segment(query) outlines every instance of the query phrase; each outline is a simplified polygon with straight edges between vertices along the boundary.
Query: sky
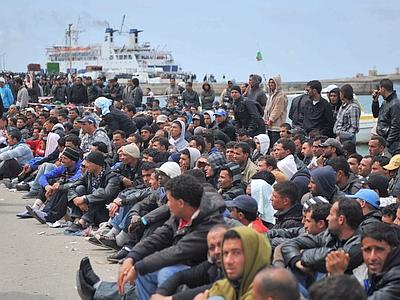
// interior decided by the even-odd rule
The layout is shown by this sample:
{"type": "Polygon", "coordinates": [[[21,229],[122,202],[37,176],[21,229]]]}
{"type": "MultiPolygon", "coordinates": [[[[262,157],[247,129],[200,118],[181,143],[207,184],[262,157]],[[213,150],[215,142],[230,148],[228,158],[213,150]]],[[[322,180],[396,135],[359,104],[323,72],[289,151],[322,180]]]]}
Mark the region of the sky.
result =
{"type": "MultiPolygon", "coordinates": [[[[9,1],[3,9],[0,31],[0,68],[5,65],[7,70],[24,71],[29,63],[40,63],[43,67],[46,61],[45,48],[64,41],[64,32],[69,23],[76,24],[79,17],[81,44],[98,43],[103,42],[106,25],[120,29],[123,14],[127,15],[123,29],[136,28],[144,30],[140,37],[141,42],[149,42],[156,48],[170,50],[184,71],[192,71],[201,80],[205,74],[214,74],[219,81],[223,76],[245,82],[249,74],[255,73],[267,76],[281,75],[283,81],[306,81],[314,79],[329,79],[354,76],[357,72],[367,74],[369,69],[376,68],[380,74],[393,73],[399,66],[400,48],[397,30],[400,26],[400,1],[347,0],[291,0],[266,0],[228,1],[224,0],[180,1],[171,0],[81,1],[23,1],[9,1]],[[263,61],[256,61],[257,50],[262,52],[263,61]]],[[[125,39],[116,39],[122,45],[125,39]]]]}

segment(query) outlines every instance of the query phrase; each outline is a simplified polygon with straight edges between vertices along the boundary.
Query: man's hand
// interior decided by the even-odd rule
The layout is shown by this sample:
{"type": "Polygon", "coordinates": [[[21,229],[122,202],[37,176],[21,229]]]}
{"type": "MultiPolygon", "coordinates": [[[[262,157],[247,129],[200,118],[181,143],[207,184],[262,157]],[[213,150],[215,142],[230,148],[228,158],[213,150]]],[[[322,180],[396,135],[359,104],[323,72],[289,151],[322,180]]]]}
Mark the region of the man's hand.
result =
{"type": "Polygon", "coordinates": [[[316,161],[316,162],[318,166],[323,166],[325,161],[325,159],[322,155],[318,157],[316,161]]]}
{"type": "Polygon", "coordinates": [[[271,127],[272,125],[272,121],[270,120],[265,120],[265,124],[267,127],[271,127]]]}
{"type": "Polygon", "coordinates": [[[118,285],[118,290],[120,295],[124,295],[125,291],[124,292],[124,287],[127,282],[131,282],[132,283],[136,280],[137,276],[137,274],[134,268],[134,262],[132,258],[129,258],[125,259],[119,270],[117,283],[118,285]]]}
{"type": "Polygon", "coordinates": [[[81,204],[78,206],[81,211],[86,212],[88,211],[88,205],[86,203],[82,203],[84,204],[81,204]]]}
{"type": "Polygon", "coordinates": [[[304,273],[309,274],[313,274],[313,271],[310,269],[302,265],[302,263],[300,259],[295,265],[297,269],[304,273]]]}
{"type": "Polygon", "coordinates": [[[73,203],[77,206],[81,206],[80,205],[85,203],[84,197],[82,196],[78,196],[80,197],[77,197],[73,199],[73,203]]]}
{"type": "Polygon", "coordinates": [[[109,215],[110,217],[114,217],[117,212],[118,212],[119,208],[119,207],[115,202],[111,202],[113,203],[110,203],[108,210],[109,208],[109,215]]]}
{"type": "Polygon", "coordinates": [[[134,184],[132,183],[134,182],[129,179],[130,178],[124,177],[122,181],[123,186],[126,188],[132,187],[134,184]]]}
{"type": "Polygon", "coordinates": [[[326,268],[329,274],[332,275],[339,275],[344,274],[346,269],[347,269],[350,259],[350,258],[349,254],[342,250],[338,250],[340,251],[334,251],[329,253],[326,257],[326,268]]]}
{"type": "Polygon", "coordinates": [[[209,290],[206,290],[206,291],[195,296],[196,297],[192,300],[207,300],[208,298],[209,290]]]}
{"type": "Polygon", "coordinates": [[[172,300],[172,296],[165,296],[158,294],[153,294],[150,299],[151,300],[172,300]]]}
{"type": "Polygon", "coordinates": [[[52,189],[55,191],[59,189],[60,185],[60,184],[61,183],[57,182],[52,185],[52,189]]]}
{"type": "Polygon", "coordinates": [[[133,215],[135,216],[132,216],[131,223],[128,228],[128,232],[130,233],[135,232],[140,229],[143,225],[142,220],[141,222],[141,217],[137,215],[133,215]]]}
{"type": "Polygon", "coordinates": [[[24,165],[22,169],[22,172],[26,174],[30,172],[31,172],[32,169],[31,169],[30,165],[24,165]]]}

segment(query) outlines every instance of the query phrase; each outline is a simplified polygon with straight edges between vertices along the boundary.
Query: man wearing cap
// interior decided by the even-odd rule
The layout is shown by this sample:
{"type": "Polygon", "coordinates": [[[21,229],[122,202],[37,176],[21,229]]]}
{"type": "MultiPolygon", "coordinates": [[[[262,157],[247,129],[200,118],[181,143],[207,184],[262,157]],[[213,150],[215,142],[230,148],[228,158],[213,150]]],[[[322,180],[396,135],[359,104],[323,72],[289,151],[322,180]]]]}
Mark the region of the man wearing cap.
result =
{"type": "MultiPolygon", "coordinates": [[[[48,173],[43,174],[39,179],[40,189],[38,197],[42,203],[46,203],[45,207],[41,210],[26,206],[29,215],[30,215],[37,219],[40,223],[44,224],[48,222],[50,223],[54,223],[63,217],[67,213],[68,197],[67,198],[68,190],[71,186],[73,182],[80,178],[81,174],[81,159],[82,153],[80,149],[67,147],[61,154],[60,161],[61,159],[61,165],[57,167],[48,173]]],[[[23,215],[19,215],[19,217],[24,217],[23,215]]]]}
{"type": "Polygon", "coordinates": [[[226,110],[222,109],[218,109],[214,114],[216,123],[216,127],[228,136],[231,141],[234,141],[236,137],[235,130],[235,128],[227,118],[226,110]]]}
{"type": "Polygon", "coordinates": [[[261,220],[258,216],[258,204],[256,200],[252,197],[247,195],[240,195],[235,198],[231,201],[224,202],[230,211],[230,217],[240,222],[245,226],[252,228],[256,231],[262,234],[266,233],[269,230],[264,225],[261,220]]]}
{"type": "Polygon", "coordinates": [[[98,151],[88,153],[84,162],[87,170],[80,179],[76,181],[68,191],[68,200],[73,206],[71,216],[75,221],[66,231],[70,233],[79,231],[93,224],[97,225],[102,222],[106,221],[108,218],[108,210],[106,209],[106,205],[114,200],[120,191],[120,180],[118,175],[110,170],[110,169],[105,163],[105,158],[104,154],[98,151]]]}
{"type": "Polygon", "coordinates": [[[242,128],[248,131],[248,134],[253,137],[259,134],[265,134],[266,131],[263,116],[264,113],[263,108],[259,103],[253,100],[249,99],[244,99],[241,94],[241,90],[239,86],[236,85],[231,87],[231,96],[233,100],[233,107],[234,113],[235,125],[238,129],[242,128]]]}
{"type": "Polygon", "coordinates": [[[388,187],[389,194],[390,194],[395,197],[400,198],[400,154],[397,154],[391,158],[389,164],[383,167],[385,169],[389,171],[389,176],[390,174],[391,179],[389,183],[389,189],[388,187]]]}
{"type": "Polygon", "coordinates": [[[328,138],[327,140],[319,145],[319,147],[323,148],[323,153],[321,157],[317,160],[317,164],[320,166],[325,165],[329,162],[329,160],[337,157],[342,155],[342,146],[339,141],[333,138],[328,138]]]}
{"type": "Polygon", "coordinates": [[[98,128],[97,125],[96,119],[91,116],[86,116],[78,121],[81,125],[81,128],[83,136],[81,138],[81,150],[85,153],[89,152],[93,142],[102,142],[106,144],[110,154],[112,151],[111,142],[108,136],[106,131],[102,128],[98,128]]]}
{"type": "Polygon", "coordinates": [[[380,202],[379,195],[374,191],[370,189],[360,189],[356,194],[352,195],[347,195],[348,198],[355,199],[360,205],[362,209],[363,215],[363,220],[359,226],[359,230],[364,231],[366,227],[371,225],[373,223],[377,222],[381,222],[382,215],[380,211],[380,202]]]}
{"type": "Polygon", "coordinates": [[[141,159],[140,151],[136,144],[130,144],[121,147],[119,152],[119,156],[121,163],[117,168],[113,169],[113,171],[119,174],[120,182],[122,188],[124,189],[134,187],[142,184],[143,182],[140,175],[141,171],[140,169],[142,164],[141,159]]]}
{"type": "Polygon", "coordinates": [[[286,122],[287,108],[288,100],[286,94],[282,92],[281,85],[281,79],[280,75],[275,77],[271,77],[268,81],[268,98],[266,106],[264,112],[264,116],[265,124],[268,130],[268,134],[271,141],[271,145],[274,145],[279,138],[280,137],[279,133],[281,124],[286,122]]]}
{"type": "Polygon", "coordinates": [[[168,118],[166,115],[159,115],[158,117],[157,115],[156,122],[157,127],[159,130],[163,130],[167,122],[168,118]]]}

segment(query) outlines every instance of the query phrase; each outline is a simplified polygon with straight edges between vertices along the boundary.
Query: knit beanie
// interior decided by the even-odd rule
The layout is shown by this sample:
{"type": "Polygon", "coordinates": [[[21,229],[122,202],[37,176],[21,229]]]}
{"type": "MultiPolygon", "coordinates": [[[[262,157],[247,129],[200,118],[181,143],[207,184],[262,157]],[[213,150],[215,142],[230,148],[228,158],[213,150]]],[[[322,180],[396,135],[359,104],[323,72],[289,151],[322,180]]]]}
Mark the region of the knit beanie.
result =
{"type": "Polygon", "coordinates": [[[231,87],[231,91],[236,91],[240,94],[242,94],[240,86],[236,85],[235,85],[231,87]]]}
{"type": "Polygon", "coordinates": [[[62,154],[63,155],[70,159],[74,161],[78,161],[81,157],[81,152],[79,150],[72,148],[68,147],[66,148],[65,148],[62,154]]]}
{"type": "Polygon", "coordinates": [[[95,152],[91,152],[86,156],[86,160],[100,166],[104,166],[105,162],[105,157],[103,153],[99,151],[93,151],[95,152]]]}

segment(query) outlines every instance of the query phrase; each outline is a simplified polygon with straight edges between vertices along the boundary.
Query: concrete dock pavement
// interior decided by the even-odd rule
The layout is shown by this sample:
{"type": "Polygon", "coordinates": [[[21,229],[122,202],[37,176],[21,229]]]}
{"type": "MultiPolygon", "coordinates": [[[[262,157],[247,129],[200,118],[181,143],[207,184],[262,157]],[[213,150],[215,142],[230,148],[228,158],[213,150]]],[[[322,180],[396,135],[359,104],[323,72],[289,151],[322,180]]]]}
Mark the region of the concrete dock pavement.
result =
{"type": "Polygon", "coordinates": [[[33,199],[27,200],[21,198],[22,193],[8,190],[0,183],[0,219],[2,232],[0,244],[0,299],[5,300],[10,299],[14,300],[25,299],[35,300],[44,299],[80,299],[76,290],[75,277],[81,258],[88,256],[96,273],[105,281],[116,281],[119,265],[110,265],[106,260],[106,256],[113,252],[96,246],[89,243],[82,237],[67,236],[63,233],[65,228],[52,228],[41,224],[35,219],[18,219],[15,214],[24,210],[25,205],[31,205],[34,201],[33,199]]]}

